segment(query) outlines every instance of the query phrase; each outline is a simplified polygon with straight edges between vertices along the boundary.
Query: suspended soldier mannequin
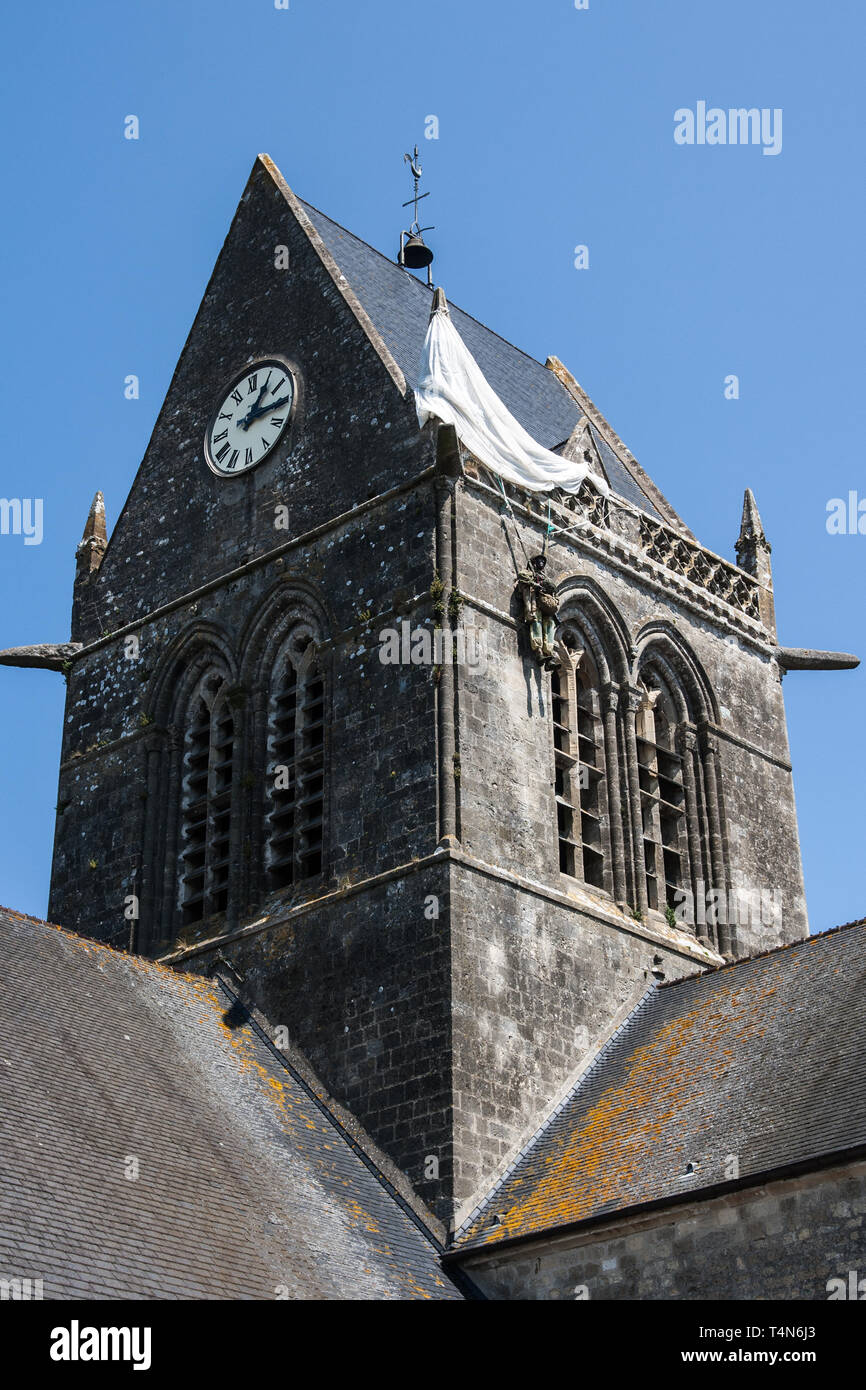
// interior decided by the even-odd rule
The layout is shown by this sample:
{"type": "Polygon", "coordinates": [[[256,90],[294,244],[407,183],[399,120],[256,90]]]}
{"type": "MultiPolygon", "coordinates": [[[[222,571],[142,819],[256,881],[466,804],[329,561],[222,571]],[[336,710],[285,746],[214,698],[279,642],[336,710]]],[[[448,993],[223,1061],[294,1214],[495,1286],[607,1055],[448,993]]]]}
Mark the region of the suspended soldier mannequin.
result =
{"type": "Polygon", "coordinates": [[[546,557],[542,552],[529,558],[529,567],[518,572],[518,585],[523,599],[524,619],[529,628],[531,648],[540,664],[547,670],[555,670],[562,664],[555,650],[557,603],[554,586],[550,579],[545,577],[546,557]]]}

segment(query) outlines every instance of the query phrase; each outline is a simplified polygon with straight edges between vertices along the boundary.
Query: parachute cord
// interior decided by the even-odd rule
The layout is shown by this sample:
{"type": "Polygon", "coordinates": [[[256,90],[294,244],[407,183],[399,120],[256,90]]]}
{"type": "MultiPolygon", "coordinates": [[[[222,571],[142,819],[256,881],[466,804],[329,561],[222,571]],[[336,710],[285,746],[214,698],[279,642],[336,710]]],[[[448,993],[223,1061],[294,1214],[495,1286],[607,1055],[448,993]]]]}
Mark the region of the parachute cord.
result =
{"type": "Polygon", "coordinates": [[[520,531],[509,500],[505,491],[502,481],[499,476],[494,474],[497,483],[502,494],[503,499],[509,515],[514,526],[515,531],[528,567],[529,565],[529,557],[520,531]]]}

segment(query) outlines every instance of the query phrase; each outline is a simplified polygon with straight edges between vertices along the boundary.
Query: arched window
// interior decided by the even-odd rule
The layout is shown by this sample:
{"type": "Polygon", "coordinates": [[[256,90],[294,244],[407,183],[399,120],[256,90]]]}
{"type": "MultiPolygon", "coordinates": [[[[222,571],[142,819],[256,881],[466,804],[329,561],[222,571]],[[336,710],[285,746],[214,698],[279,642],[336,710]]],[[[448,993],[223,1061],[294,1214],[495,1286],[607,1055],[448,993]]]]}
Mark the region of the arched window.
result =
{"type": "Polygon", "coordinates": [[[558,868],[562,874],[605,892],[638,917],[672,909],[678,925],[728,955],[736,950],[734,926],[713,920],[706,905],[712,891],[723,898],[728,891],[727,846],[720,762],[715,732],[719,712],[705,672],[678,634],[652,622],[634,643],[613,605],[582,577],[564,586],[558,642],[560,668],[551,674],[552,735],[558,868]]]}
{"type": "Polygon", "coordinates": [[[321,875],[324,867],[325,703],[325,681],[311,634],[303,628],[295,632],[283,648],[275,664],[269,710],[267,750],[269,793],[266,811],[265,856],[268,888],[275,889],[321,875]]]}
{"type": "Polygon", "coordinates": [[[234,718],[227,696],[226,679],[221,671],[210,669],[198,682],[189,701],[183,746],[179,886],[183,923],[187,924],[226,910],[228,900],[230,865],[230,837],[235,734],[234,718]]]}
{"type": "Polygon", "coordinates": [[[636,715],[637,748],[647,906],[661,912],[678,904],[681,890],[688,880],[688,870],[685,798],[683,779],[683,757],[677,746],[677,711],[671,691],[656,672],[650,671],[641,684],[645,696],[636,715]]]}
{"type": "Polygon", "coordinates": [[[638,889],[643,891],[642,907],[673,910],[679,924],[727,956],[736,953],[736,925],[711,912],[714,901],[728,898],[729,878],[723,795],[716,740],[712,730],[719,716],[707,678],[685,644],[667,632],[654,635],[641,651],[637,664],[638,674],[631,705],[639,779],[640,815],[636,818],[635,843],[642,839],[644,877],[638,889]]]}
{"type": "Polygon", "coordinates": [[[562,666],[551,677],[556,809],[560,871],[593,887],[608,890],[611,878],[605,733],[600,701],[599,680],[596,668],[577,631],[567,626],[560,636],[559,651],[562,666]]]}

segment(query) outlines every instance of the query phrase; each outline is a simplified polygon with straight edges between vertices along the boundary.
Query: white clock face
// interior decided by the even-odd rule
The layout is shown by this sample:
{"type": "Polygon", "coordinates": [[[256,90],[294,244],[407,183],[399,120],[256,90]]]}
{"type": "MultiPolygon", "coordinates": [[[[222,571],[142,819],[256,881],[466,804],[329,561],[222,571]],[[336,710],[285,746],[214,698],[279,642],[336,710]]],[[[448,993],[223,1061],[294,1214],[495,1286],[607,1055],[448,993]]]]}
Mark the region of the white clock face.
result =
{"type": "Polygon", "coordinates": [[[205,438],[205,457],[212,470],[224,476],[235,476],[263,461],[277,445],[288,426],[294,402],[295,390],[293,378],[288,368],[277,360],[267,359],[250,364],[232,385],[214,413],[205,438]]]}

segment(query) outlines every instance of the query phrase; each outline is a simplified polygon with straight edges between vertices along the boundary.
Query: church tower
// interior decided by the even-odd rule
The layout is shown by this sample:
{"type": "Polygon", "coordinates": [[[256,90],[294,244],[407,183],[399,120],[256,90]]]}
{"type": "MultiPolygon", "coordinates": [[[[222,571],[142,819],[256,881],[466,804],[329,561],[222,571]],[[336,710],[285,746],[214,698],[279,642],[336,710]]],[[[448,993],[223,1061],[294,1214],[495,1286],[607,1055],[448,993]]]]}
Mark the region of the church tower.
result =
{"type": "Polygon", "coordinates": [[[585,1063],[653,983],[803,937],[807,925],[781,679],[788,666],[851,663],[777,646],[768,542],[749,492],[735,565],[703,548],[560,361],[536,363],[294,195],[266,155],[257,160],[183,351],[139,471],[109,540],[98,494],[78,553],[72,643],[29,649],[29,664],[64,666],[68,686],[49,915],[67,928],[201,973],[229,966],[246,1000],[287,1033],[325,1083],[446,1224],[467,1213],[585,1063]],[[499,478],[450,425],[418,424],[413,390],[432,308],[449,317],[492,388],[535,441],[588,469],[578,492],[531,493],[499,478]],[[519,574],[542,552],[555,601],[552,660],[538,661],[526,624],[519,574]]]}

